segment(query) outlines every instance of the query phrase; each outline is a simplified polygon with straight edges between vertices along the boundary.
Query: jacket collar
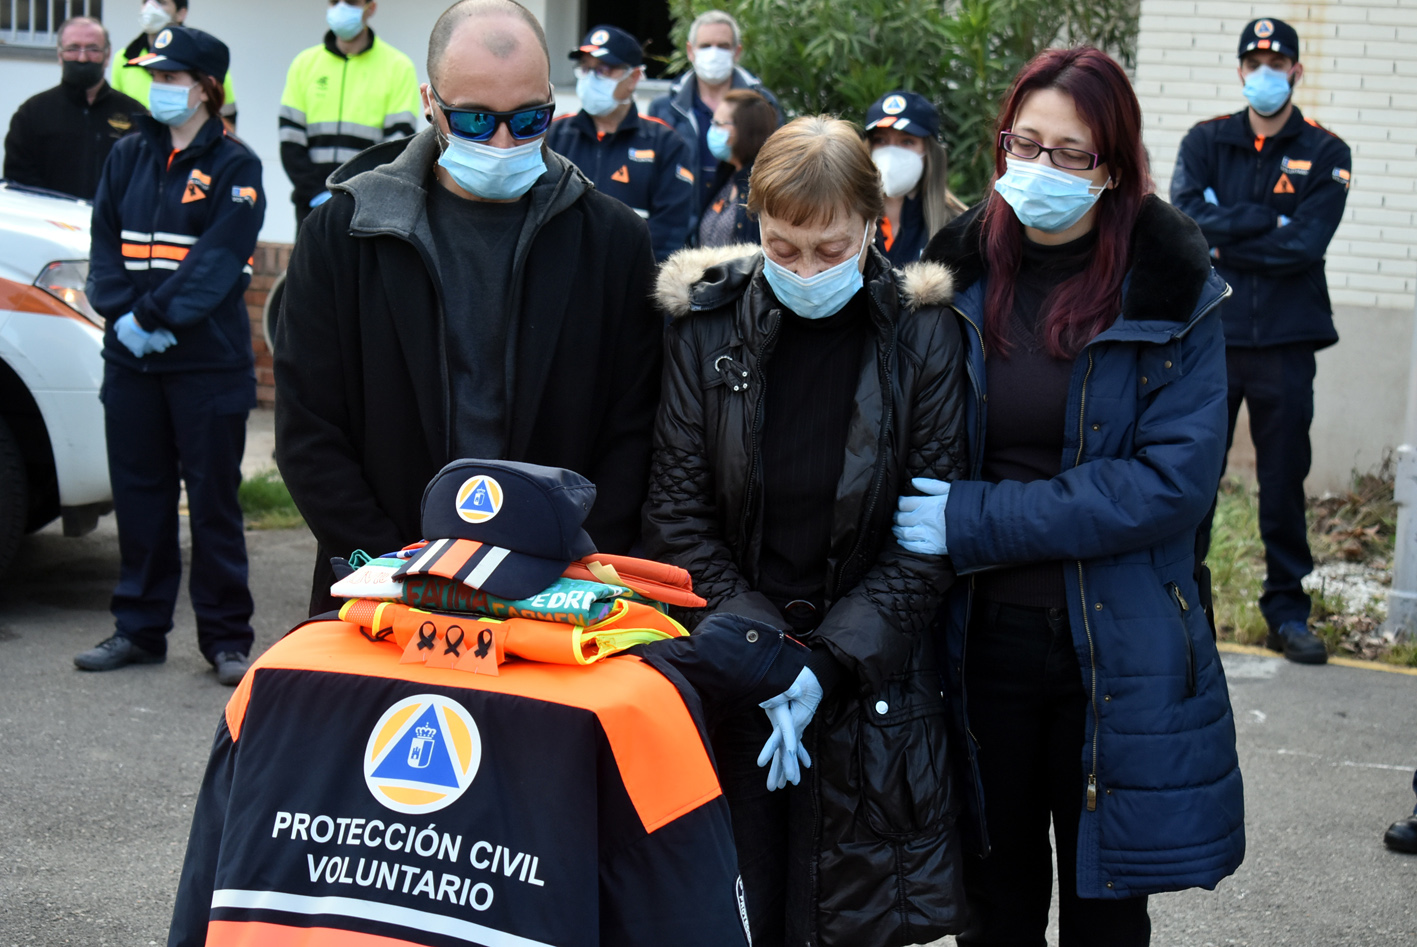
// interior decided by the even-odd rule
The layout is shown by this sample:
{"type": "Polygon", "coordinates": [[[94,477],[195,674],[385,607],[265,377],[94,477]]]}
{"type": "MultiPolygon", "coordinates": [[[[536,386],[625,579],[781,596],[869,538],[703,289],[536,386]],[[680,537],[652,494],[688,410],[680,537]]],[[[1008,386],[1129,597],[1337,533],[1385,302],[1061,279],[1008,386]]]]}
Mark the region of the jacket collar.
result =
{"type": "MultiPolygon", "coordinates": [[[[1198,226],[1187,216],[1152,194],[1146,197],[1133,230],[1130,250],[1131,262],[1124,286],[1120,322],[1153,323],[1189,324],[1203,302],[1202,295],[1213,295],[1224,280],[1213,280],[1208,245],[1198,226]]],[[[950,223],[927,246],[924,258],[946,264],[953,270],[959,290],[971,288],[988,274],[982,251],[982,223],[987,201],[983,201],[950,223]]]]}
{"type": "MultiPolygon", "coordinates": [[[[226,136],[224,123],[219,116],[211,116],[203,125],[194,139],[173,163],[178,160],[185,161],[193,160],[212,148],[226,136]]],[[[172,148],[172,142],[169,127],[148,115],[138,116],[140,131],[152,146],[159,160],[165,165],[172,148]]]]}
{"type": "MultiPolygon", "coordinates": [[[[770,293],[762,273],[763,259],[761,247],[749,243],[715,248],[691,248],[674,253],[661,267],[656,281],[655,296],[659,307],[673,319],[730,305],[751,290],[770,293]]],[[[897,273],[895,293],[885,293],[891,266],[873,245],[868,252],[866,284],[887,314],[893,316],[900,304],[913,311],[924,307],[946,305],[953,296],[954,278],[949,268],[936,262],[923,261],[910,264],[897,273]]]]}
{"type": "MultiPolygon", "coordinates": [[[[583,109],[570,119],[575,128],[584,135],[594,140],[601,141],[593,117],[583,109]]],[[[631,101],[628,111],[623,119],[614,132],[606,137],[615,138],[624,134],[628,131],[637,132],[640,118],[636,104],[631,101]]]]}
{"type": "MultiPolygon", "coordinates": [[[[412,241],[416,236],[427,242],[426,202],[428,181],[441,154],[435,125],[410,138],[375,146],[336,170],[329,178],[329,187],[349,193],[356,199],[351,228],[356,235],[391,234],[412,241]]],[[[518,259],[543,223],[572,205],[593,186],[575,166],[548,148],[542,151],[548,169],[532,187],[528,218],[517,247],[518,259]]]]}
{"type": "MultiPolygon", "coordinates": [[[[1253,149],[1256,136],[1251,126],[1248,108],[1244,108],[1224,119],[1216,138],[1221,142],[1249,149],[1253,149]]],[[[1307,123],[1298,107],[1294,106],[1290,116],[1281,130],[1269,139],[1273,141],[1285,141],[1296,137],[1302,133],[1307,123]]]]}
{"type": "Polygon", "coordinates": [[[366,54],[372,50],[377,40],[374,30],[366,25],[369,32],[369,44],[360,52],[353,57],[348,56],[339,49],[336,36],[332,30],[327,30],[324,39],[324,48],[331,54],[341,59],[357,58],[366,54]]]}
{"type": "Polygon", "coordinates": [[[106,80],[101,82],[91,107],[88,101],[86,89],[79,89],[61,82],[58,87],[66,100],[79,107],[83,108],[96,107],[106,99],[111,96],[113,92],[112,88],[106,80]]]}

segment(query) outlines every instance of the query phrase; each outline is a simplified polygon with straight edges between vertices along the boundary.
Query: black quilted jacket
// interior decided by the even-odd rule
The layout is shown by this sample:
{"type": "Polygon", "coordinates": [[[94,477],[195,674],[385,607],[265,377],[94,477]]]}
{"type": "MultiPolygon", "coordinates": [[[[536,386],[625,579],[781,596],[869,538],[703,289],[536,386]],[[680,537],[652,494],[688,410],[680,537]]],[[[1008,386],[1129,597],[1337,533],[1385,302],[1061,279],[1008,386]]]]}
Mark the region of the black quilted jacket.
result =
{"type": "MultiPolygon", "coordinates": [[[[965,367],[957,321],[942,308],[952,295],[950,271],[936,264],[918,264],[896,273],[873,247],[866,270],[877,357],[863,362],[835,509],[831,557],[826,563],[828,612],[808,643],[825,648],[853,674],[821,706],[805,738],[815,764],[809,771],[810,818],[792,826],[793,844],[812,848],[805,877],[789,878],[788,904],[811,904],[812,910],[788,919],[788,943],[824,947],[888,947],[929,942],[961,927],[960,848],[955,828],[957,797],[950,783],[940,674],[925,626],[953,577],[946,560],[905,553],[889,533],[897,498],[916,475],[948,479],[967,472],[964,433],[965,367]]],[[[784,619],[756,588],[762,496],[756,440],[761,428],[760,401],[781,311],[763,277],[758,247],[686,250],[667,261],[658,278],[658,301],[671,317],[646,519],[647,554],[686,568],[709,607],[686,617],[691,625],[714,611],[748,615],[784,628],[784,619]]]]}

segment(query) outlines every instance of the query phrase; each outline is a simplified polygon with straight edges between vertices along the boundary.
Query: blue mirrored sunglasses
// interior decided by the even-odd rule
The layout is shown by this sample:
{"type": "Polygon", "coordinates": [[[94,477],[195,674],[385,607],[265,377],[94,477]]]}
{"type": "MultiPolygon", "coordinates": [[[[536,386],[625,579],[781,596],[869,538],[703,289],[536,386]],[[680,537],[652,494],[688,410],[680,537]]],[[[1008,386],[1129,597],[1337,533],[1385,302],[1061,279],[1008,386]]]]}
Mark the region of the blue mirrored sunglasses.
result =
{"type": "Polygon", "coordinates": [[[520,140],[532,139],[546,132],[554,116],[555,101],[529,108],[512,111],[496,111],[451,107],[444,102],[436,91],[430,85],[430,93],[447,120],[450,131],[459,138],[477,142],[485,142],[493,137],[499,125],[505,124],[513,138],[520,140]]]}

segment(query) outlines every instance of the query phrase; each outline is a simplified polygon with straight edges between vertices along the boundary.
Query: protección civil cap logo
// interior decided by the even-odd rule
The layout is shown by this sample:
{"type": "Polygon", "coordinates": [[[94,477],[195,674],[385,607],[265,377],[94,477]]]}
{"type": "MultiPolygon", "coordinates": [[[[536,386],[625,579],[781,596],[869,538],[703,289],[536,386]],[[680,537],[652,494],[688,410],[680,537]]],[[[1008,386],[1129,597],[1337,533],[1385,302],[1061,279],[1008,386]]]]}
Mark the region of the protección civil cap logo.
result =
{"type": "Polygon", "coordinates": [[[155,50],[164,48],[170,44],[173,38],[173,35],[170,29],[164,29],[155,39],[153,43],[153,49],[155,50]]]}
{"type": "Polygon", "coordinates": [[[897,115],[906,109],[906,101],[904,97],[899,95],[890,95],[882,104],[882,110],[889,115],[897,115]]]}
{"type": "Polygon", "coordinates": [[[407,814],[436,812],[454,803],[467,789],[478,771],[482,751],[479,730],[467,710],[451,698],[430,694],[412,696],[393,704],[373,727],[363,759],[365,782],[375,799],[388,809],[407,814]]]}
{"type": "Polygon", "coordinates": [[[1270,37],[1274,31],[1273,23],[1268,19],[1261,19],[1255,23],[1254,32],[1257,37],[1262,39],[1270,37]]]}
{"type": "Polygon", "coordinates": [[[606,43],[610,37],[608,31],[602,29],[594,32],[590,37],[591,43],[598,46],[606,43]]]}
{"type": "Polygon", "coordinates": [[[468,523],[477,524],[487,522],[496,516],[502,507],[504,494],[500,484],[490,476],[477,475],[464,482],[457,492],[455,499],[455,508],[459,517],[468,523]]]}

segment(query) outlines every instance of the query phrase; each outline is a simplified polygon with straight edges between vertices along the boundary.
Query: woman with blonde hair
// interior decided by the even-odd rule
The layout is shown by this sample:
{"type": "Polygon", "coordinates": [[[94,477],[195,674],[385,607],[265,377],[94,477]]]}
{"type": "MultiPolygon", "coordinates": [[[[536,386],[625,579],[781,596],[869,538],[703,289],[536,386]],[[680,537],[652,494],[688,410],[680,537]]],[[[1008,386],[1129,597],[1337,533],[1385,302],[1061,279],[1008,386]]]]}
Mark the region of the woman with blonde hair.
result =
{"type": "Polygon", "coordinates": [[[685,250],[666,261],[658,280],[658,300],[671,318],[644,536],[650,555],[686,568],[709,607],[684,617],[692,625],[716,611],[748,616],[796,637],[812,649],[807,669],[781,698],[725,713],[709,725],[721,782],[732,812],[748,923],[753,944],[886,947],[931,941],[960,927],[960,866],[939,668],[925,626],[952,577],[946,560],[906,553],[890,535],[891,508],[912,476],[952,480],[964,463],[962,342],[957,322],[944,308],[951,296],[951,274],[935,263],[894,270],[872,243],[883,209],[880,176],[855,126],[828,116],[796,119],[767,139],[753,167],[747,208],[761,226],[760,244],[685,250]]]}
{"type": "Polygon", "coordinates": [[[893,265],[899,266],[918,260],[931,237],[967,208],[948,188],[948,155],[940,139],[940,114],[932,103],[915,92],[898,91],[882,96],[868,109],[865,128],[873,159],[882,176],[885,210],[876,243],[893,265]]]}

